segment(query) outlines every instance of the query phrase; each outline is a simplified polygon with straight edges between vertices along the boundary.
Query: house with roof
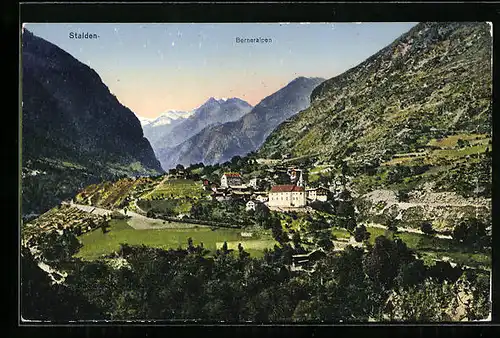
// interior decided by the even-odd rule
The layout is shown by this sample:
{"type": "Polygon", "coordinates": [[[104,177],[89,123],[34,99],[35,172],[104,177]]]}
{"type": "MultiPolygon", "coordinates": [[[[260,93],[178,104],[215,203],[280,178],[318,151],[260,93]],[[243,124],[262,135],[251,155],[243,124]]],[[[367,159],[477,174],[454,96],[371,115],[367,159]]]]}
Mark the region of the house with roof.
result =
{"type": "Polygon", "coordinates": [[[243,182],[242,178],[240,174],[235,172],[227,172],[222,175],[221,180],[221,187],[226,188],[233,186],[242,186],[243,182]]]}
{"type": "Polygon", "coordinates": [[[251,197],[251,193],[246,191],[245,191],[233,190],[235,191],[231,191],[227,194],[233,199],[238,200],[242,200],[246,201],[250,199],[251,197]]]}
{"type": "Polygon", "coordinates": [[[251,210],[255,211],[255,210],[257,203],[255,201],[251,200],[250,200],[246,203],[246,211],[250,211],[251,210]]]}
{"type": "Polygon", "coordinates": [[[253,195],[256,201],[257,200],[259,202],[263,203],[268,201],[268,199],[267,194],[255,194],[253,195]]]}
{"type": "Polygon", "coordinates": [[[255,178],[250,179],[249,184],[249,186],[253,188],[254,189],[258,189],[258,182],[259,184],[258,178],[254,177],[255,178]]]}
{"type": "Polygon", "coordinates": [[[269,195],[269,207],[302,207],[306,205],[306,197],[305,188],[294,185],[276,185],[271,188],[269,195]]]}
{"type": "Polygon", "coordinates": [[[292,255],[292,259],[291,270],[294,271],[302,271],[311,272],[315,270],[316,262],[326,256],[325,251],[321,248],[305,254],[300,254],[292,255]]]}
{"type": "Polygon", "coordinates": [[[306,195],[308,200],[313,201],[320,201],[325,202],[328,200],[328,196],[331,192],[327,189],[322,187],[317,187],[319,188],[310,188],[306,189],[306,195]]]}

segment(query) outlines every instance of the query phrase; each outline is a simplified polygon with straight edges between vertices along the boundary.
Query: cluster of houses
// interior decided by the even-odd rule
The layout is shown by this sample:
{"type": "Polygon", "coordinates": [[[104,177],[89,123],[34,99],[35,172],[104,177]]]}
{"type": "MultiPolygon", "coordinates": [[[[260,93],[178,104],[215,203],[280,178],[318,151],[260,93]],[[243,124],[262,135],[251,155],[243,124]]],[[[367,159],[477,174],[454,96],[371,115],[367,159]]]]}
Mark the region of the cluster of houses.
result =
{"type": "Polygon", "coordinates": [[[238,199],[246,201],[246,211],[253,210],[260,204],[264,204],[271,209],[289,209],[304,208],[310,203],[316,201],[328,201],[333,191],[323,187],[313,188],[307,186],[303,177],[302,169],[290,169],[288,172],[290,179],[290,184],[280,185],[273,185],[269,191],[259,191],[260,184],[260,179],[255,177],[249,180],[248,184],[245,184],[241,174],[236,172],[227,172],[222,175],[220,180],[220,184],[212,183],[207,180],[202,181],[206,190],[212,190],[212,199],[219,201],[238,199]]]}

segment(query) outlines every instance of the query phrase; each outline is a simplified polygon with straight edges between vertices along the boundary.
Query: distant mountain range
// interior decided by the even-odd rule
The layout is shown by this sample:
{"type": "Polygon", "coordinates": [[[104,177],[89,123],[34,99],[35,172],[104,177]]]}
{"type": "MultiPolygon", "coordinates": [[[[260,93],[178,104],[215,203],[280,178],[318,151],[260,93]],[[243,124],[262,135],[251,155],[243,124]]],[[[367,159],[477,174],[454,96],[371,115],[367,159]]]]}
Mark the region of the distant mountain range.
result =
{"type": "Polygon", "coordinates": [[[238,98],[218,99],[211,97],[204,104],[190,112],[177,112],[174,120],[172,114],[161,116],[155,120],[143,125],[144,134],[150,141],[163,167],[167,169],[171,162],[169,158],[161,155],[169,152],[173,148],[195,135],[206,127],[222,124],[237,120],[252,110],[252,106],[248,103],[238,98]]]}
{"type": "Polygon", "coordinates": [[[193,111],[185,112],[187,111],[173,110],[168,110],[159,116],[155,118],[146,118],[138,116],[142,126],[159,127],[159,126],[176,124],[176,122],[180,122],[184,119],[187,118],[193,114],[193,111]]]}
{"type": "Polygon", "coordinates": [[[150,141],[152,145],[160,141],[160,139],[172,131],[175,126],[183,122],[188,117],[193,115],[194,111],[188,111],[190,112],[175,110],[170,110],[155,118],[143,118],[139,117],[143,130],[145,137],[150,141]]]}
{"type": "Polygon", "coordinates": [[[120,103],[103,82],[95,71],[55,45],[34,35],[25,28],[22,35],[22,125],[23,213],[49,208],[65,197],[73,195],[81,187],[95,181],[120,175],[148,175],[163,172],[148,140],[144,137],[140,123],[134,113],[120,103]]]}
{"type": "MultiPolygon", "coordinates": [[[[314,88],[325,79],[299,77],[292,81],[286,86],[275,93],[265,98],[249,112],[235,121],[224,123],[211,124],[202,129],[197,133],[192,133],[197,129],[187,129],[193,136],[174,147],[157,147],[155,151],[165,170],[179,164],[187,165],[202,162],[206,164],[211,164],[223,162],[237,155],[245,155],[250,152],[257,150],[274,128],[290,117],[309,106],[309,98],[314,88]]],[[[177,129],[188,128],[187,124],[178,124],[177,129]]],[[[207,102],[212,105],[216,103],[212,99],[207,102]]]]}

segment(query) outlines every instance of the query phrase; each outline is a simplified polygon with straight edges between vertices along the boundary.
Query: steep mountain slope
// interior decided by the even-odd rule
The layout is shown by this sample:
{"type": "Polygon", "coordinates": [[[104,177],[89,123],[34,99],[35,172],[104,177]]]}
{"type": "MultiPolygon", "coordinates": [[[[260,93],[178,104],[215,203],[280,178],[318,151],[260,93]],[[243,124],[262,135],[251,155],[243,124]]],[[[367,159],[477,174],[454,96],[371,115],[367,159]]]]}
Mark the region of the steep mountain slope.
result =
{"type": "Polygon", "coordinates": [[[216,99],[211,97],[202,105],[194,110],[192,115],[177,125],[168,133],[152,144],[157,154],[159,149],[170,148],[174,147],[201,131],[204,128],[208,126],[237,120],[251,110],[252,106],[245,101],[237,98],[225,99],[216,99]]]}
{"type": "Polygon", "coordinates": [[[492,161],[491,153],[492,119],[492,39],[488,23],[420,23],[391,44],[356,67],[319,85],[311,94],[311,106],[279,126],[266,141],[257,154],[261,157],[279,158],[282,153],[290,152],[294,158],[289,160],[312,170],[309,181],[338,187],[342,177],[347,177],[347,186],[364,205],[359,205],[365,215],[372,215],[375,223],[381,214],[391,215],[394,211],[404,220],[419,226],[422,222],[429,219],[435,222],[434,226],[449,230],[463,217],[488,217],[491,213],[492,161]],[[342,171],[342,161],[348,165],[342,171]]]}
{"type": "Polygon", "coordinates": [[[389,160],[394,153],[409,151],[427,144],[430,139],[442,137],[448,134],[471,133],[491,133],[491,52],[492,44],[489,25],[485,23],[420,23],[388,46],[359,65],[338,76],[324,82],[313,91],[309,108],[292,118],[289,123],[281,125],[268,139],[260,150],[261,156],[276,157],[284,151],[290,151],[294,156],[317,155],[322,162],[346,157],[353,151],[357,160],[389,160]]]}
{"type": "Polygon", "coordinates": [[[202,105],[194,110],[191,116],[174,126],[169,130],[165,130],[165,134],[158,139],[151,139],[153,148],[161,163],[164,169],[168,169],[172,163],[171,159],[173,148],[195,135],[206,127],[218,125],[237,120],[252,110],[252,106],[245,101],[237,98],[223,99],[216,99],[211,97],[202,105]]]}
{"type": "Polygon", "coordinates": [[[174,166],[179,163],[185,165],[202,162],[206,164],[211,164],[223,162],[237,155],[241,156],[257,149],[276,126],[301,110],[308,107],[310,94],[315,87],[325,79],[299,77],[280,90],[264,99],[249,112],[237,121],[207,127],[199,133],[172,149],[157,154],[165,168],[174,166]]]}
{"type": "Polygon", "coordinates": [[[118,175],[136,175],[160,173],[162,169],[148,141],[143,135],[141,125],[134,113],[119,103],[94,70],[85,65],[58,47],[24,29],[22,37],[22,146],[23,186],[23,213],[46,209],[61,199],[74,194],[80,187],[104,177],[108,178],[118,175]]]}

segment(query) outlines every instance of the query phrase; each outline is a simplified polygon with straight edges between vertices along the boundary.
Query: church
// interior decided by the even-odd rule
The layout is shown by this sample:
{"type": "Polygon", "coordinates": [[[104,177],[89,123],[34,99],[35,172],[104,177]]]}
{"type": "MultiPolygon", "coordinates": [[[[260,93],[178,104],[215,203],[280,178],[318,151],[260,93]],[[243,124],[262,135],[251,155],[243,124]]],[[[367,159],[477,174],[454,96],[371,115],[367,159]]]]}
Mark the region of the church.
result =
{"type": "Polygon", "coordinates": [[[270,207],[292,207],[290,208],[304,207],[306,204],[306,194],[304,188],[296,185],[277,185],[272,187],[269,193],[269,203],[268,201],[270,207]]]}
{"type": "Polygon", "coordinates": [[[271,207],[280,207],[297,208],[306,206],[307,203],[306,192],[304,187],[305,183],[303,177],[302,170],[297,169],[293,169],[290,173],[290,178],[292,182],[297,184],[285,185],[276,185],[272,187],[269,193],[269,198],[268,205],[271,207]],[[299,173],[299,177],[297,177],[297,170],[299,173]]]}

